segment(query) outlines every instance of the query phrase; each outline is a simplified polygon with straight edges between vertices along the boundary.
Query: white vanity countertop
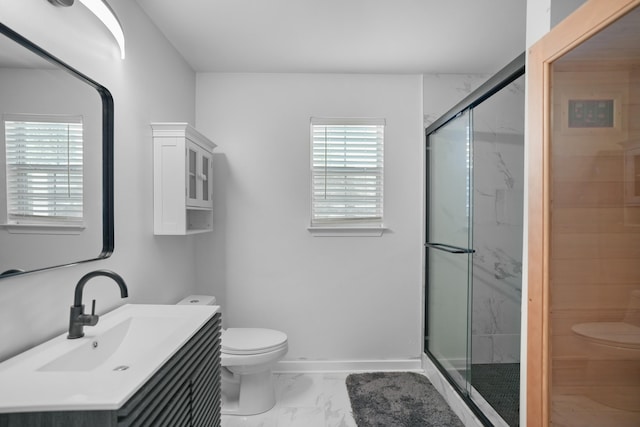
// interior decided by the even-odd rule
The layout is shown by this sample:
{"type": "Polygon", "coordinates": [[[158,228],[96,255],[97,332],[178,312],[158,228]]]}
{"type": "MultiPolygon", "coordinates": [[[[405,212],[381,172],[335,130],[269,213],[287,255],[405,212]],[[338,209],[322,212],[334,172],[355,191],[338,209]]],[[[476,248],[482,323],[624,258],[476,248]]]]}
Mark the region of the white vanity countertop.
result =
{"type": "Polygon", "coordinates": [[[92,327],[84,326],[85,337],[69,340],[65,333],[14,357],[0,364],[0,413],[81,410],[114,410],[119,408],[210,319],[220,310],[218,306],[160,305],[126,304],[102,316],[97,325],[92,327]],[[113,370],[121,366],[127,366],[125,370],[113,370]]]}

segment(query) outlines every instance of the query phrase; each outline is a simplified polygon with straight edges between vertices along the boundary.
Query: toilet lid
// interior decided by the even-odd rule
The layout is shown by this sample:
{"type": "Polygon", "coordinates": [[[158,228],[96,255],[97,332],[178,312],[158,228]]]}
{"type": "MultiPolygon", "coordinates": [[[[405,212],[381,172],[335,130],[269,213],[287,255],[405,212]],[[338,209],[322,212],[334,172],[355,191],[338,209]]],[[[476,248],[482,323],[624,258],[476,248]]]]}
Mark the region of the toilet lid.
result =
{"type": "Polygon", "coordinates": [[[259,328],[229,328],[222,332],[222,352],[230,354],[252,354],[269,352],[281,348],[287,344],[287,335],[281,331],[259,328]]]}

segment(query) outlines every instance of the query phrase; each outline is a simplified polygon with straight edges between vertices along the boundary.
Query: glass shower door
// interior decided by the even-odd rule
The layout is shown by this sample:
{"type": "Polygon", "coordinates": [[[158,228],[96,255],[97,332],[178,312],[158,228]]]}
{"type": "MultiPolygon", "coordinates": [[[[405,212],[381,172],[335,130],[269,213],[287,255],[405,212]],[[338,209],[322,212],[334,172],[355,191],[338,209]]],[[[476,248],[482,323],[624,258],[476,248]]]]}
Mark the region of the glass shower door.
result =
{"type": "Polygon", "coordinates": [[[427,312],[425,330],[425,348],[448,373],[459,387],[469,393],[470,329],[469,303],[472,268],[471,197],[472,180],[471,145],[471,110],[466,110],[427,138],[427,226],[426,245],[427,312]]]}

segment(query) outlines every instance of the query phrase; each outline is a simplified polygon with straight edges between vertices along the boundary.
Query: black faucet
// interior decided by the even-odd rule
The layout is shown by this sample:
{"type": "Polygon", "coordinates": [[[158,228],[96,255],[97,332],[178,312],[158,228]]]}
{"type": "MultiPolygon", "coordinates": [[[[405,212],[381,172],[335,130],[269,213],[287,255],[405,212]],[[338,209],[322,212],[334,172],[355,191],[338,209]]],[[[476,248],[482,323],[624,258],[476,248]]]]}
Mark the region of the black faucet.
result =
{"type": "Polygon", "coordinates": [[[92,310],[91,315],[84,314],[84,306],[82,303],[82,295],[85,284],[92,278],[98,276],[104,276],[109,277],[117,283],[120,289],[121,297],[124,298],[128,297],[128,290],[125,282],[119,274],[108,270],[97,270],[86,274],[80,279],[75,288],[74,300],[74,304],[70,309],[70,315],[69,332],[67,338],[72,339],[84,337],[83,326],[93,326],[97,324],[99,316],[95,314],[95,299],[92,303],[92,310]]]}

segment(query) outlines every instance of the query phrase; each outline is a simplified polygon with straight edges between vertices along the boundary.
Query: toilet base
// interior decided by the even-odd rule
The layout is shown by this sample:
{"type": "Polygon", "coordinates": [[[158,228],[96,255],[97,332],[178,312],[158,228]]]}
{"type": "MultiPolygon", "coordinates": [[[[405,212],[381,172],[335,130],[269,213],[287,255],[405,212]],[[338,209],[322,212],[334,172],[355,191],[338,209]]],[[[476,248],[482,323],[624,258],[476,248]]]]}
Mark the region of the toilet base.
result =
{"type": "Polygon", "coordinates": [[[274,408],[276,401],[272,374],[270,369],[262,372],[243,374],[234,373],[223,366],[222,371],[222,408],[221,413],[224,415],[256,415],[267,411],[274,408]]]}

